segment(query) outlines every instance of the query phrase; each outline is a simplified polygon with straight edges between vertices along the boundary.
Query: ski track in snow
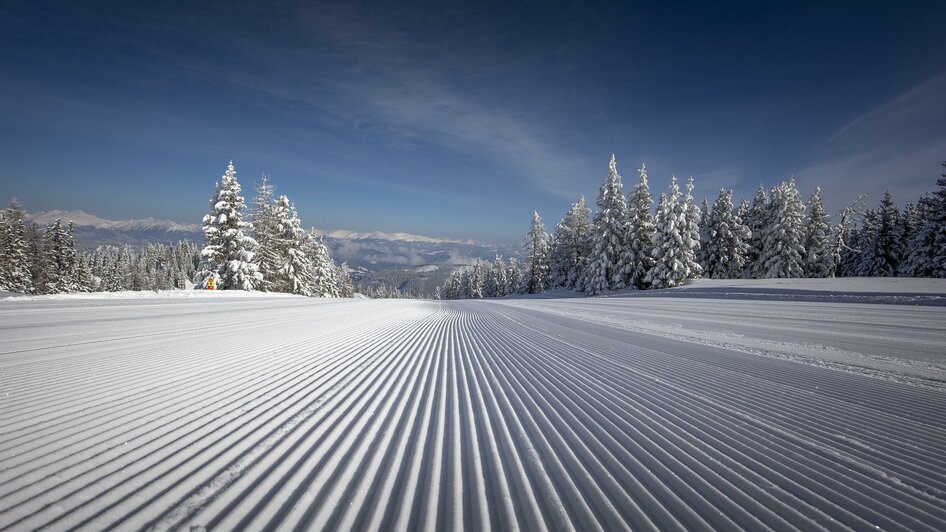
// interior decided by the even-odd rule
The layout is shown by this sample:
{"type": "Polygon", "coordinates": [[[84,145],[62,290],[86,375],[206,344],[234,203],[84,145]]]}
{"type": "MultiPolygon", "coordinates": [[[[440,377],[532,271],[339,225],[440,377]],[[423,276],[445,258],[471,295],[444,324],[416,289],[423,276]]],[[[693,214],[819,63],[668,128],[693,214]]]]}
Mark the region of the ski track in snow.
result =
{"type": "Polygon", "coordinates": [[[946,308],[844,303],[712,300],[700,297],[434,302],[230,297],[156,302],[121,300],[86,308],[81,300],[0,302],[0,530],[186,529],[513,530],[881,529],[946,530],[946,308]]]}

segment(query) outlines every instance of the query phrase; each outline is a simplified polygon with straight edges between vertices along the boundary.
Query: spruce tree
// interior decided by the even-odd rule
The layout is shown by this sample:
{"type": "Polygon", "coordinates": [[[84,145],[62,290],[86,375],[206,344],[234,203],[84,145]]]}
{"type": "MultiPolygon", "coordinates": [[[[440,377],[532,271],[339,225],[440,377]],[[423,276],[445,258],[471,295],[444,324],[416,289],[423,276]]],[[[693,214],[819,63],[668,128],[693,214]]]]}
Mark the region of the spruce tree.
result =
{"type": "Polygon", "coordinates": [[[495,293],[494,297],[503,297],[509,294],[509,284],[506,270],[504,262],[501,256],[497,255],[494,260],[492,277],[495,285],[495,293]]]}
{"type": "Polygon", "coordinates": [[[809,198],[805,220],[805,273],[807,277],[818,278],[833,277],[835,269],[835,259],[832,247],[832,236],[829,216],[826,212],[822,201],[820,187],[817,187],[809,198]]]}
{"type": "Polygon", "coordinates": [[[804,246],[805,233],[804,222],[804,207],[792,178],[789,182],[784,182],[773,189],[770,203],[768,224],[763,229],[764,246],[759,260],[762,265],[762,278],[798,278],[804,276],[804,258],[806,254],[804,246]]]}
{"type": "Polygon", "coordinates": [[[645,280],[653,288],[670,288],[684,283],[688,278],[687,263],[684,234],[686,221],[683,205],[680,201],[680,193],[675,176],[672,176],[669,194],[661,194],[656,215],[653,254],[655,261],[645,280]]]}
{"type": "Polygon", "coordinates": [[[270,241],[269,247],[273,257],[273,264],[274,270],[271,274],[273,280],[269,289],[281,292],[310,296],[310,281],[312,264],[305,248],[307,236],[301,225],[295,207],[290,204],[287,196],[281,195],[276,202],[274,225],[274,233],[268,237],[270,241]]]}
{"type": "Polygon", "coordinates": [[[461,270],[459,269],[454,270],[448,282],[448,286],[445,291],[447,300],[448,299],[454,300],[463,298],[464,284],[464,279],[461,270]]]}
{"type": "Polygon", "coordinates": [[[25,220],[26,213],[14,197],[3,214],[3,222],[0,226],[0,239],[2,243],[0,250],[0,273],[3,277],[3,289],[21,293],[30,293],[33,289],[30,267],[29,245],[27,239],[25,220]]]}
{"type": "Polygon", "coordinates": [[[926,195],[921,199],[917,207],[920,227],[915,237],[908,247],[906,270],[912,275],[917,276],[946,278],[946,174],[942,174],[935,184],[940,188],[933,193],[926,195]]]}
{"type": "Polygon", "coordinates": [[[699,224],[699,233],[700,247],[696,255],[698,262],[706,275],[708,261],[707,249],[710,239],[710,225],[711,211],[707,200],[705,197],[702,202],[701,210],[701,218],[699,224]]]}
{"type": "Polygon", "coordinates": [[[30,260],[30,276],[33,289],[32,293],[39,294],[49,294],[56,292],[55,265],[52,259],[50,230],[48,226],[44,231],[36,223],[32,223],[27,231],[28,253],[30,260]]]}
{"type": "Polygon", "coordinates": [[[336,272],[336,278],[338,285],[338,297],[347,298],[354,297],[355,292],[350,273],[350,268],[347,262],[343,262],[339,266],[336,272]]]}
{"type": "Polygon", "coordinates": [[[642,163],[639,173],[639,180],[628,197],[628,219],[626,241],[626,245],[622,260],[623,274],[627,281],[627,285],[642,289],[647,287],[646,278],[648,273],[654,264],[653,249],[653,242],[655,230],[654,219],[652,212],[653,200],[649,188],[646,165],[642,163]]]}
{"type": "Polygon", "coordinates": [[[507,271],[508,291],[507,289],[508,294],[516,294],[523,293],[525,284],[522,269],[518,261],[515,257],[511,257],[508,261],[507,271]]]}
{"type": "Polygon", "coordinates": [[[701,244],[699,222],[701,216],[699,208],[695,204],[692,192],[695,185],[691,176],[687,182],[685,198],[682,204],[684,224],[681,233],[683,240],[683,260],[687,280],[698,278],[702,272],[702,268],[697,259],[701,244]]]}
{"type": "Polygon", "coordinates": [[[331,258],[326,247],[319,237],[314,234],[310,233],[305,241],[305,252],[311,265],[309,284],[309,292],[314,297],[339,297],[338,284],[335,275],[336,268],[334,262],[331,258]]]}
{"type": "Polygon", "coordinates": [[[749,209],[748,215],[743,219],[752,234],[746,259],[746,268],[744,272],[744,278],[764,278],[764,263],[762,255],[765,244],[765,235],[766,229],[769,224],[769,199],[765,189],[760,185],[757,190],[756,195],[749,209]]]}
{"type": "Polygon", "coordinates": [[[253,260],[256,241],[247,234],[252,228],[252,224],[242,220],[245,203],[232,161],[230,161],[225,173],[221,178],[210,213],[204,217],[203,233],[206,239],[206,245],[201,253],[204,264],[203,270],[204,274],[199,287],[206,288],[209,275],[216,274],[219,278],[219,288],[231,290],[253,290],[258,288],[262,281],[262,276],[253,260]]]}
{"type": "Polygon", "coordinates": [[[584,197],[580,197],[578,201],[572,205],[564,217],[556,227],[552,240],[551,259],[551,274],[554,286],[560,286],[572,289],[576,287],[584,269],[591,251],[591,239],[593,226],[590,219],[590,210],[586,205],[584,197]]]}
{"type": "Polygon", "coordinates": [[[484,287],[483,270],[482,263],[477,259],[467,273],[466,280],[466,287],[464,291],[467,298],[474,299],[482,299],[484,296],[483,291],[484,287]]]}
{"type": "Polygon", "coordinates": [[[609,163],[609,170],[599,189],[596,212],[593,221],[594,231],[592,241],[592,250],[582,284],[583,291],[591,295],[595,295],[608,290],[626,287],[625,266],[622,259],[625,251],[628,215],[621,177],[617,170],[615,157],[612,153],[609,163]]]}
{"type": "Polygon", "coordinates": [[[542,219],[534,210],[530,230],[525,239],[523,246],[526,256],[526,292],[532,294],[540,293],[548,289],[549,263],[549,237],[542,219]]]}
{"type": "Polygon", "coordinates": [[[275,198],[275,186],[269,181],[269,176],[264,174],[260,177],[260,181],[256,186],[256,192],[252,202],[253,206],[251,217],[253,228],[252,235],[257,244],[254,260],[263,279],[259,286],[260,290],[283,290],[272,285],[277,282],[278,272],[281,267],[280,252],[275,249],[277,245],[277,234],[280,230],[278,218],[281,214],[284,220],[287,214],[288,205],[281,208],[285,211],[277,214],[279,207],[275,198]]]}
{"type": "Polygon", "coordinates": [[[751,233],[749,229],[737,214],[733,212],[732,195],[731,190],[721,189],[718,198],[714,204],[711,215],[707,221],[707,234],[704,255],[706,263],[705,276],[716,279],[727,279],[740,277],[744,271],[751,233]]]}

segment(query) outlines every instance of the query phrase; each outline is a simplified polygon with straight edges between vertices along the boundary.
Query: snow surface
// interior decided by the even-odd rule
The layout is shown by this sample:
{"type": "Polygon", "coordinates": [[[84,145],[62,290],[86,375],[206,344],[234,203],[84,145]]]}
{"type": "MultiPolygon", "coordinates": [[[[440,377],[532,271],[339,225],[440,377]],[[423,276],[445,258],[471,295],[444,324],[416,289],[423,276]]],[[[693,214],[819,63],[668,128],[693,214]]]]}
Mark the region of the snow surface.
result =
{"type": "Polygon", "coordinates": [[[206,528],[252,530],[268,528],[413,529],[860,529],[946,530],[946,308],[924,300],[895,305],[878,302],[881,281],[874,290],[837,300],[751,300],[740,282],[740,298],[690,291],[721,288],[704,282],[659,296],[479,301],[331,300],[199,292],[100,298],[14,298],[0,302],[0,528],[206,528]]]}

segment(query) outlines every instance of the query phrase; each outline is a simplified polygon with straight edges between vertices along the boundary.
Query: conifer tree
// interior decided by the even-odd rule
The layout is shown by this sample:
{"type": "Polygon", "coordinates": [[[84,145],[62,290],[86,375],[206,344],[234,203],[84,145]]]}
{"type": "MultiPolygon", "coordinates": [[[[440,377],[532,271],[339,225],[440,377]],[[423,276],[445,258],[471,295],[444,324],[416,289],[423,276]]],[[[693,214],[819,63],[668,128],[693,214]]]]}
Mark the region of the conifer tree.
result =
{"type": "Polygon", "coordinates": [[[590,217],[590,210],[586,205],[584,197],[580,197],[578,201],[572,205],[562,220],[557,225],[552,240],[551,258],[550,262],[552,285],[571,289],[576,287],[584,269],[591,251],[591,245],[592,227],[590,217]]]}
{"type": "Polygon", "coordinates": [[[770,213],[769,222],[764,228],[764,245],[760,258],[763,273],[762,278],[796,278],[804,276],[804,258],[806,254],[804,246],[805,233],[804,224],[804,207],[792,178],[789,182],[784,182],[773,189],[769,209],[770,213]]]}
{"type": "Polygon", "coordinates": [[[35,223],[31,223],[27,232],[28,254],[30,258],[30,276],[34,294],[46,294],[55,293],[56,286],[55,271],[55,265],[52,260],[50,238],[50,227],[43,230],[35,223]]]}
{"type": "Polygon", "coordinates": [[[343,262],[338,268],[336,273],[336,277],[338,285],[338,297],[347,298],[354,297],[355,292],[350,273],[350,268],[347,262],[343,262]]]}
{"type": "Polygon", "coordinates": [[[582,284],[583,291],[591,295],[595,295],[608,290],[626,287],[625,266],[622,259],[626,243],[628,212],[621,177],[617,170],[615,157],[612,153],[609,163],[609,170],[599,189],[596,212],[593,221],[594,231],[592,241],[592,250],[582,284]]]}
{"type": "Polygon", "coordinates": [[[503,297],[509,294],[509,284],[506,270],[504,262],[501,256],[497,255],[494,261],[492,278],[494,279],[495,289],[495,293],[493,297],[503,297]]]}
{"type": "Polygon", "coordinates": [[[647,287],[646,278],[648,273],[654,264],[653,249],[653,242],[655,230],[654,220],[651,210],[653,206],[653,200],[649,188],[646,165],[642,163],[639,173],[639,180],[628,197],[628,218],[626,244],[622,262],[624,276],[627,280],[627,285],[642,289],[647,287]]]}
{"type": "Polygon", "coordinates": [[[508,261],[507,272],[508,294],[514,294],[523,293],[525,284],[522,269],[518,261],[515,257],[511,257],[508,261]]]}
{"type": "Polygon", "coordinates": [[[307,236],[301,225],[295,207],[290,204],[287,196],[281,195],[276,202],[274,212],[273,229],[274,233],[268,236],[269,244],[269,251],[272,255],[272,262],[274,269],[271,273],[270,289],[281,292],[310,296],[310,282],[312,263],[305,249],[307,236]]]}
{"type": "Polygon", "coordinates": [[[749,209],[748,215],[743,219],[752,234],[746,259],[746,269],[744,273],[744,278],[764,278],[764,262],[761,257],[765,244],[765,237],[766,229],[770,222],[769,198],[764,187],[760,185],[757,190],[756,195],[749,209]]]}
{"type": "Polygon", "coordinates": [[[909,275],[910,254],[912,249],[912,245],[916,238],[922,226],[921,222],[920,213],[917,203],[909,202],[905,207],[902,216],[900,217],[901,225],[899,230],[900,240],[899,244],[900,268],[899,275],[909,275]]]}
{"type": "Polygon", "coordinates": [[[701,215],[700,210],[695,204],[692,192],[694,187],[693,179],[691,176],[687,182],[685,198],[682,204],[684,224],[681,233],[683,240],[683,253],[682,257],[686,274],[686,280],[698,278],[702,272],[702,268],[696,259],[701,247],[699,222],[701,215]]]}
{"type": "Polygon", "coordinates": [[[466,287],[464,291],[466,298],[475,299],[479,299],[483,298],[483,269],[480,261],[477,259],[467,273],[466,280],[466,287]]]}
{"type": "Polygon", "coordinates": [[[805,264],[805,273],[807,277],[817,278],[832,277],[835,269],[830,219],[825,210],[822,201],[820,187],[817,187],[809,198],[805,220],[805,247],[806,251],[805,264]]]}
{"type": "Polygon", "coordinates": [[[339,297],[338,285],[335,275],[335,266],[323,242],[314,234],[310,233],[305,242],[305,250],[311,265],[309,285],[309,291],[313,297],[339,297]]]}
{"type": "Polygon", "coordinates": [[[749,247],[748,243],[751,237],[751,232],[738,215],[733,212],[732,195],[731,190],[721,189],[718,198],[714,204],[711,215],[707,221],[707,234],[704,255],[706,262],[705,276],[716,279],[727,279],[740,277],[745,267],[746,255],[749,247]]]}
{"type": "Polygon", "coordinates": [[[220,180],[210,214],[204,217],[203,231],[206,239],[206,245],[201,253],[204,263],[200,287],[206,288],[209,275],[219,275],[219,288],[233,290],[253,290],[258,288],[262,281],[262,276],[253,260],[257,242],[247,234],[252,228],[252,224],[242,220],[245,204],[232,160],[220,180]]]}
{"type": "Polygon", "coordinates": [[[0,250],[0,273],[3,277],[3,289],[21,293],[29,293],[33,291],[32,280],[30,273],[30,258],[25,223],[26,214],[15,197],[3,213],[3,222],[0,226],[0,239],[2,243],[0,250]]]}
{"type": "Polygon", "coordinates": [[[682,284],[688,279],[687,262],[683,233],[685,229],[686,219],[683,205],[680,201],[680,192],[674,175],[672,179],[668,194],[661,194],[657,209],[653,253],[656,262],[649,272],[645,280],[652,288],[669,288],[682,284]]]}
{"type": "Polygon", "coordinates": [[[526,256],[526,292],[530,294],[537,294],[543,292],[548,288],[549,270],[549,235],[545,230],[545,224],[538,212],[532,211],[532,224],[523,244],[526,256]]]}
{"type": "Polygon", "coordinates": [[[446,298],[454,300],[462,298],[464,289],[464,279],[461,271],[458,267],[452,274],[450,278],[448,287],[446,291],[446,298]]]}
{"type": "Polygon", "coordinates": [[[702,268],[704,273],[706,273],[708,260],[707,249],[710,239],[710,223],[711,211],[707,199],[704,198],[700,209],[701,217],[699,224],[699,233],[700,247],[696,254],[698,262],[702,268]]]}
{"type": "MultiPolygon", "coordinates": [[[[277,213],[279,207],[275,198],[275,186],[271,183],[268,175],[262,174],[259,182],[256,186],[256,191],[252,202],[253,206],[251,220],[253,228],[252,235],[257,244],[254,257],[259,272],[263,278],[258,288],[262,290],[268,290],[281,291],[272,284],[277,282],[278,272],[281,267],[280,252],[276,250],[279,220],[280,214],[284,220],[287,212],[277,213]]],[[[288,204],[282,208],[288,212],[288,204]]]]}

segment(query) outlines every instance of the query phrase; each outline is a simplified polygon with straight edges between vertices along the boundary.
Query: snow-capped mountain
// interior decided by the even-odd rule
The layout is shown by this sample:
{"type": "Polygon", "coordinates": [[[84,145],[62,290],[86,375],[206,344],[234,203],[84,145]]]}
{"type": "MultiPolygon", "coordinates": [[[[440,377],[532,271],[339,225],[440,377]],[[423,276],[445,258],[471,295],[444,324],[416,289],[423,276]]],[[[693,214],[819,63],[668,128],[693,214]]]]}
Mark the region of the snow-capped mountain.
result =
{"type": "Polygon", "coordinates": [[[64,211],[60,210],[54,210],[27,215],[27,221],[43,225],[52,224],[58,219],[65,223],[72,221],[76,227],[86,227],[98,229],[125,231],[147,231],[162,230],[168,232],[174,232],[191,233],[200,231],[200,224],[182,224],[169,220],[152,218],[125,220],[120,221],[103,219],[81,210],[64,211]]]}
{"type": "Polygon", "coordinates": [[[361,232],[338,229],[332,230],[325,230],[314,228],[311,230],[318,235],[327,238],[354,240],[374,240],[397,241],[415,242],[434,243],[445,243],[474,245],[479,244],[474,240],[460,240],[432,237],[401,232],[388,233],[379,231],[361,232]]]}

